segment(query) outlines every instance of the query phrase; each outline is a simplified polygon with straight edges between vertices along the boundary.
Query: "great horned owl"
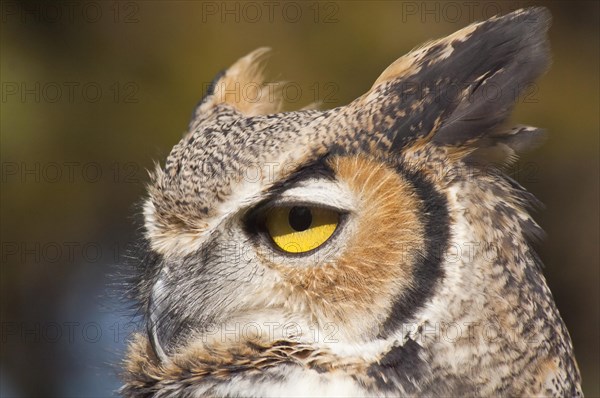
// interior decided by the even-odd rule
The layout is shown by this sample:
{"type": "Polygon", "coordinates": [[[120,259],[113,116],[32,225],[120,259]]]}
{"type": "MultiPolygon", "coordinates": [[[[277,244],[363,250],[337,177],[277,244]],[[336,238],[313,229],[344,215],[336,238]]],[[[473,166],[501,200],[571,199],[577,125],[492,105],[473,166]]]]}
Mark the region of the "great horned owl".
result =
{"type": "Polygon", "coordinates": [[[511,163],[518,151],[535,145],[543,131],[525,125],[507,129],[505,123],[519,94],[543,72],[550,61],[546,34],[551,16],[544,8],[529,8],[469,26],[445,38],[424,45],[389,65],[367,93],[347,105],[329,110],[280,111],[279,102],[261,76],[261,64],[267,49],[255,50],[218,75],[195,110],[188,132],[154,174],[144,206],[145,231],[139,278],[134,290],[145,311],[147,329],[133,338],[126,358],[122,394],[128,397],[267,396],[540,396],[580,396],[580,375],[572,351],[572,344],[541,271],[541,264],[527,240],[541,232],[526,210],[533,197],[496,165],[511,163]]]}

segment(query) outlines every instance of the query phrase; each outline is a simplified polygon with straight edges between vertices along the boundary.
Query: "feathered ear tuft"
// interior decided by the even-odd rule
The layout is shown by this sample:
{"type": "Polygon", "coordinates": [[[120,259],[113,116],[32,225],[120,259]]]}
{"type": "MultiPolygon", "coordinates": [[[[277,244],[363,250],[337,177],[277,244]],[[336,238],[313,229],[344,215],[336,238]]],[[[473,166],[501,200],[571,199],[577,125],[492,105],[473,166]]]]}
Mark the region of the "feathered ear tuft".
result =
{"type": "Polygon", "coordinates": [[[502,130],[515,103],[523,91],[546,70],[550,61],[549,47],[546,35],[551,19],[549,12],[543,6],[520,10],[471,25],[445,38],[429,43],[401,58],[388,67],[376,81],[372,89],[358,101],[358,105],[373,115],[373,125],[375,129],[384,132],[391,143],[391,150],[396,150],[418,138],[425,138],[438,145],[464,147],[477,147],[481,139],[496,140],[512,150],[522,149],[532,136],[529,130],[502,130]]]}
{"type": "MultiPolygon", "coordinates": [[[[441,144],[461,144],[471,139],[484,136],[491,137],[495,136],[495,129],[507,120],[514,105],[523,91],[529,87],[548,67],[550,60],[548,40],[546,36],[551,18],[549,12],[544,8],[533,8],[514,12],[504,17],[490,20],[479,25],[474,33],[474,39],[478,39],[482,43],[475,43],[469,51],[474,57],[471,61],[477,65],[464,83],[465,91],[450,115],[446,118],[435,135],[434,142],[441,144]],[[482,29],[479,38],[476,32],[482,29]]],[[[513,129],[510,134],[500,134],[499,137],[512,137],[513,146],[517,149],[516,142],[521,138],[529,137],[531,129],[513,129]]]]}
{"type": "Polygon", "coordinates": [[[501,130],[477,141],[473,151],[469,152],[466,160],[471,163],[483,165],[491,163],[498,164],[509,164],[517,159],[517,154],[536,148],[543,142],[546,136],[546,132],[542,129],[529,126],[516,126],[511,129],[501,130]]]}
{"type": "Polygon", "coordinates": [[[252,116],[279,112],[283,104],[283,98],[280,90],[276,89],[282,86],[278,84],[268,85],[264,75],[264,65],[271,48],[262,47],[241,58],[230,67],[218,74],[210,85],[205,95],[196,108],[192,120],[192,124],[197,119],[201,118],[215,107],[222,104],[229,105],[244,116],[252,116]]]}

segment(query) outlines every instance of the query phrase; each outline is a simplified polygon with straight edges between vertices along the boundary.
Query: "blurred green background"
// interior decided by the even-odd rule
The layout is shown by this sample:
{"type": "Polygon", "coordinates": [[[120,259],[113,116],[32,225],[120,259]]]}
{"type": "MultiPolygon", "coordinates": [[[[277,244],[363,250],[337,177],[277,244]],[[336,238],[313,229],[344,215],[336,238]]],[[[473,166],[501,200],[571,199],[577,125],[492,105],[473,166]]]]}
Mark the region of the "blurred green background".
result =
{"type": "MultiPolygon", "coordinates": [[[[185,130],[192,109],[215,74],[242,55],[265,44],[275,49],[268,68],[273,79],[289,81],[288,110],[321,99],[327,108],[345,104],[366,91],[386,65],[424,41],[449,34],[470,22],[541,2],[287,2],[246,2],[142,1],[25,2],[7,1],[2,3],[1,48],[1,160],[2,164],[1,233],[2,238],[0,392],[2,396],[109,396],[118,385],[115,367],[132,326],[130,314],[104,294],[112,271],[135,232],[135,214],[147,180],[145,169],[164,158],[185,130]]],[[[538,246],[548,281],[573,339],[587,396],[600,396],[599,339],[599,7],[597,2],[542,2],[552,10],[554,20],[550,33],[554,61],[551,70],[536,84],[528,99],[517,104],[514,121],[548,128],[549,138],[543,147],[521,158],[514,171],[514,175],[547,206],[534,215],[548,235],[538,246]]]]}

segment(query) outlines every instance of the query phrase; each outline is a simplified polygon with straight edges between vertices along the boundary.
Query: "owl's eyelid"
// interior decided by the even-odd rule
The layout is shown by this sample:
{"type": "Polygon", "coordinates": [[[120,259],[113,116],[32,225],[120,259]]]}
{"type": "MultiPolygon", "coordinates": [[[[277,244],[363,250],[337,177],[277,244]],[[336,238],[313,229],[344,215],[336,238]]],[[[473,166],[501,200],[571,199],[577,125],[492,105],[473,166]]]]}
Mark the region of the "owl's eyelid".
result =
{"type": "Polygon", "coordinates": [[[343,208],[326,203],[312,201],[308,201],[304,199],[297,199],[291,197],[287,198],[280,198],[270,201],[264,205],[261,209],[264,212],[274,208],[287,207],[303,207],[316,208],[328,210],[336,212],[340,214],[345,214],[350,212],[350,209],[343,208]]]}
{"type": "Polygon", "coordinates": [[[282,192],[274,198],[271,202],[281,205],[297,205],[300,203],[305,206],[321,207],[326,208],[333,209],[340,212],[351,212],[355,209],[353,193],[344,185],[334,180],[312,179],[302,182],[300,185],[292,187],[282,192]]]}

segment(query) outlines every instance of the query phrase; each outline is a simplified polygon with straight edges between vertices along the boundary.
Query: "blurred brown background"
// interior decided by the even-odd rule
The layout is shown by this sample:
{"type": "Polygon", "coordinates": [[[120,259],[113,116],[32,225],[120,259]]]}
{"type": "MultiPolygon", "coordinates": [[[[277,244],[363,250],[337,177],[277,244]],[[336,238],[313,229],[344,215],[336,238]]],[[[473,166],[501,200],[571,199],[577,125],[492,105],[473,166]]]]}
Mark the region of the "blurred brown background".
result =
{"type": "MultiPolygon", "coordinates": [[[[469,23],[537,2],[289,2],[132,1],[34,2],[6,1],[2,3],[1,50],[1,156],[2,160],[1,227],[2,234],[0,395],[5,396],[110,396],[118,384],[112,364],[119,360],[125,339],[132,330],[131,314],[105,295],[109,274],[135,233],[134,218],[149,168],[154,160],[162,161],[186,128],[190,112],[215,74],[242,55],[265,44],[275,49],[268,68],[273,78],[290,81],[287,97],[289,109],[322,99],[326,108],[345,104],[367,90],[378,75],[389,63],[423,41],[448,34],[469,23]]],[[[513,174],[547,206],[535,216],[548,235],[538,246],[550,287],[573,338],[587,396],[599,396],[599,11],[598,2],[544,2],[555,18],[550,33],[554,63],[527,98],[517,105],[514,121],[548,128],[549,138],[543,147],[521,158],[513,174]]]]}

